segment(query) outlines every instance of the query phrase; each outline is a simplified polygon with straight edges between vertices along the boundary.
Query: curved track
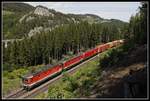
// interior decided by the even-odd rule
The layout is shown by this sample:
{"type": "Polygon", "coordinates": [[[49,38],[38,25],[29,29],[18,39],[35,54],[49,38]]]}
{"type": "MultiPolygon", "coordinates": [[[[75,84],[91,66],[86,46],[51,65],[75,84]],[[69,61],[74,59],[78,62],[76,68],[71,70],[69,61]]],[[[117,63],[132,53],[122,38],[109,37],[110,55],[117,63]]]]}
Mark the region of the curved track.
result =
{"type": "Polygon", "coordinates": [[[22,89],[21,89],[16,92],[6,97],[5,96],[5,100],[7,98],[19,98],[17,97],[21,96],[27,92],[26,90],[22,89]]]}
{"type": "MultiPolygon", "coordinates": [[[[43,92],[47,91],[50,84],[57,82],[57,80],[63,77],[63,74],[60,75],[53,79],[44,84],[39,87],[34,89],[27,94],[26,94],[20,98],[35,98],[33,97],[40,93],[43,92]]],[[[74,67],[67,71],[67,73],[73,74],[71,73],[73,73],[81,66],[90,61],[94,59],[97,59],[95,58],[99,55],[97,55],[91,58],[86,61],[85,61],[78,65],[74,67]]]]}
{"type": "MultiPolygon", "coordinates": [[[[36,88],[32,89],[34,90],[28,91],[27,91],[23,89],[21,89],[15,93],[8,96],[3,99],[8,99],[19,98],[17,99],[26,98],[32,98],[38,94],[42,92],[43,92],[47,91],[50,84],[54,83],[59,79],[63,77],[63,74],[60,74],[60,75],[56,77],[41,85],[36,88]]],[[[74,67],[67,71],[66,72],[71,74],[75,72],[80,66],[96,58],[98,55],[94,56],[91,58],[85,61],[74,67]]]]}
{"type": "MultiPolygon", "coordinates": [[[[41,92],[44,92],[48,90],[48,86],[53,83],[57,81],[59,79],[63,77],[63,74],[60,74],[60,75],[52,79],[51,79],[45,83],[37,87],[30,91],[27,91],[23,89],[21,89],[15,93],[6,97],[5,99],[8,98],[33,98],[33,97],[41,92]]],[[[93,56],[79,64],[75,66],[67,71],[66,72],[71,74],[75,72],[80,66],[94,59],[98,56],[99,56],[100,53],[96,54],[95,56],[93,56]]]]}

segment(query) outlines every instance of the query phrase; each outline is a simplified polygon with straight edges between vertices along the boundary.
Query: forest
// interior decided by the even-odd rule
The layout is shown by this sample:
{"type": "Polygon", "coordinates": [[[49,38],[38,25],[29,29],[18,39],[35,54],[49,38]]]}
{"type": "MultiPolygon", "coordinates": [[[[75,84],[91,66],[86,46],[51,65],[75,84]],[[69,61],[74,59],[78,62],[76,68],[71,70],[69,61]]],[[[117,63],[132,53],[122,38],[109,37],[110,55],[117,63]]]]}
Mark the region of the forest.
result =
{"type": "Polygon", "coordinates": [[[96,46],[96,45],[123,38],[123,36],[122,31],[125,25],[124,26],[116,27],[118,26],[114,23],[90,24],[88,22],[84,21],[83,22],[77,23],[71,23],[54,29],[54,30],[47,32],[41,32],[41,33],[31,37],[32,38],[27,37],[22,41],[17,41],[11,44],[10,45],[9,43],[7,48],[3,48],[3,54],[4,52],[3,58],[4,64],[3,68],[4,70],[8,70],[15,69],[15,67],[26,66],[35,66],[41,64],[51,64],[53,59],[58,61],[62,59],[64,54],[65,55],[70,53],[75,54],[79,52],[83,52],[86,50],[96,46]]]}
{"type": "Polygon", "coordinates": [[[147,5],[144,3],[142,3],[142,7],[139,8],[140,10],[136,15],[131,17],[130,22],[130,23],[123,26],[118,27],[116,23],[107,23],[89,24],[88,22],[84,21],[83,21],[79,23],[74,23],[72,22],[63,26],[58,27],[51,31],[47,32],[41,32],[41,33],[31,37],[32,38],[24,37],[26,38],[22,41],[17,41],[12,44],[8,44],[8,48],[4,48],[4,45],[3,48],[3,60],[4,64],[3,69],[6,70],[12,70],[18,67],[29,66],[35,66],[41,64],[51,64],[53,60],[54,60],[58,61],[62,59],[64,55],[69,54],[69,53],[76,54],[79,52],[84,52],[84,51],[96,46],[96,45],[108,42],[119,39],[125,39],[130,41],[128,46],[132,46],[131,44],[137,43],[138,44],[143,44],[147,42],[147,13],[147,9],[145,9],[147,5]]]}
{"type": "Polygon", "coordinates": [[[53,64],[53,61],[57,62],[58,61],[65,58],[65,55],[75,55],[81,52],[83,52],[96,46],[96,45],[108,42],[119,39],[125,39],[126,43],[125,48],[129,47],[133,47],[136,44],[146,44],[147,42],[147,4],[143,2],[141,3],[142,7],[139,7],[139,11],[135,16],[131,16],[129,24],[126,24],[118,26],[119,23],[96,23],[90,24],[86,21],[82,21],[79,23],[71,22],[68,24],[63,25],[58,27],[51,31],[47,32],[42,32],[39,34],[29,37],[26,36],[23,41],[17,41],[13,43],[8,44],[8,48],[4,48],[4,44],[3,47],[3,70],[6,70],[11,71],[15,69],[23,67],[34,66],[42,64],[53,64]]]}
{"type": "MultiPolygon", "coordinates": [[[[117,97],[121,98],[126,96],[122,95],[121,96],[121,92],[124,92],[125,90],[124,86],[120,87],[121,84],[119,83],[114,86],[113,80],[114,82],[115,80],[114,79],[110,80],[108,72],[106,77],[105,79],[102,71],[110,69],[111,70],[106,72],[112,71],[118,75],[118,74],[115,70],[120,69],[118,70],[125,69],[141,62],[146,62],[147,64],[147,58],[146,56],[147,54],[144,48],[140,48],[148,44],[147,41],[147,28],[148,24],[147,19],[148,19],[147,12],[147,4],[146,2],[142,2],[140,8],[139,6],[139,11],[136,15],[131,17],[129,24],[124,30],[122,33],[124,35],[123,38],[125,39],[125,43],[122,45],[113,49],[108,50],[102,53],[99,58],[97,63],[97,60],[90,61],[89,63],[84,65],[85,68],[79,68],[81,69],[71,76],[65,74],[64,78],[58,82],[54,85],[50,85],[48,92],[48,94],[46,93],[42,93],[36,96],[36,98],[90,98],[92,95],[98,95],[91,98],[95,98],[113,98],[117,97]],[[141,47],[138,49],[143,50],[134,57],[127,57],[135,54],[137,47],[141,47]],[[107,83],[104,83],[104,87],[99,85],[103,82],[103,80],[106,82],[111,81],[107,84],[110,85],[106,87],[107,83]],[[107,91],[106,96],[104,92],[104,91],[107,91]],[[92,93],[93,91],[97,94],[93,94],[92,93]],[[120,91],[118,91],[118,88],[120,88],[120,91]],[[140,58],[138,59],[136,61],[136,58],[140,58]],[[111,84],[112,88],[110,87],[109,87],[111,84]]],[[[136,73],[139,73],[138,76],[139,78],[141,75],[140,83],[137,78],[133,78],[138,81],[138,91],[135,91],[137,95],[131,96],[126,98],[145,98],[148,96],[147,93],[147,83],[146,78],[147,72],[146,68],[143,69],[139,72],[137,69],[136,73]]],[[[125,77],[122,77],[122,82],[125,83],[125,77]]],[[[123,72],[120,73],[123,74],[123,72]]]]}
{"type": "MultiPolygon", "coordinates": [[[[134,50],[135,47],[144,46],[142,45],[147,45],[148,40],[148,36],[147,31],[148,33],[147,29],[148,23],[147,7],[147,3],[145,2],[141,2],[141,6],[138,8],[139,10],[136,14],[135,16],[131,16],[129,24],[124,30],[122,33],[124,36],[125,42],[122,47],[117,50],[117,49],[110,53],[108,57],[107,57],[102,60],[101,61],[101,67],[107,67],[111,65],[118,64],[118,61],[119,63],[120,59],[122,59],[125,54],[131,52],[129,51],[134,50]],[[106,64],[107,63],[109,64],[106,64]]],[[[145,57],[147,60],[146,56],[145,57]]],[[[147,54],[146,52],[145,54],[147,54]]]]}
{"type": "MultiPolygon", "coordinates": [[[[49,87],[48,94],[45,96],[42,95],[42,98],[46,97],[47,98],[63,98],[80,97],[87,96],[89,93],[93,82],[97,82],[98,79],[101,78],[102,68],[110,67],[116,64],[119,64],[119,62],[125,55],[129,54],[130,50],[134,50],[134,47],[138,46],[147,45],[148,36],[147,32],[149,31],[147,27],[149,23],[148,22],[147,6],[148,6],[146,2],[142,2],[138,12],[135,16],[131,16],[129,23],[123,25],[119,25],[119,23],[95,23],[91,24],[86,21],[81,21],[80,23],[70,22],[67,24],[58,27],[51,31],[47,32],[42,32],[31,37],[26,37],[21,41],[16,41],[13,43],[8,44],[8,46],[6,49],[3,44],[3,67],[2,65],[3,71],[3,80],[4,84],[5,84],[3,88],[4,94],[11,93],[12,89],[16,89],[20,87],[20,83],[21,81],[20,76],[24,75],[28,72],[29,68],[39,67],[48,64],[52,64],[62,60],[66,57],[64,56],[76,55],[92,48],[98,45],[115,40],[121,39],[125,39],[125,43],[121,47],[109,50],[105,54],[105,51],[102,56],[98,61],[98,63],[92,61],[79,71],[76,72],[73,77],[67,75],[62,79],[61,83],[59,82],[55,85],[49,87]]],[[[38,22],[39,26],[42,22],[38,22]]],[[[26,30],[23,28],[23,32],[26,30]]],[[[27,28],[31,27],[29,25],[27,28]]],[[[31,25],[32,28],[32,22],[31,25]]]]}

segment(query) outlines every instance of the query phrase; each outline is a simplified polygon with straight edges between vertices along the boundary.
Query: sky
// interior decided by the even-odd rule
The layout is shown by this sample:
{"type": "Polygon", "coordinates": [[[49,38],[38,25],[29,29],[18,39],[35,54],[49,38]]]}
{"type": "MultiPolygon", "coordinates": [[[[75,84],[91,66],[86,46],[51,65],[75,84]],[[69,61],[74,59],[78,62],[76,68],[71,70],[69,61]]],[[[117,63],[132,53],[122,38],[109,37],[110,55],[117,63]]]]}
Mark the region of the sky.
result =
{"type": "Polygon", "coordinates": [[[70,13],[77,14],[95,14],[103,18],[108,19],[117,19],[127,22],[129,22],[129,20],[131,16],[131,15],[135,15],[136,12],[138,12],[138,7],[140,6],[140,2],[25,2],[23,3],[27,3],[35,7],[38,5],[41,5],[46,7],[50,9],[54,9],[55,10],[66,14],[70,13]]]}

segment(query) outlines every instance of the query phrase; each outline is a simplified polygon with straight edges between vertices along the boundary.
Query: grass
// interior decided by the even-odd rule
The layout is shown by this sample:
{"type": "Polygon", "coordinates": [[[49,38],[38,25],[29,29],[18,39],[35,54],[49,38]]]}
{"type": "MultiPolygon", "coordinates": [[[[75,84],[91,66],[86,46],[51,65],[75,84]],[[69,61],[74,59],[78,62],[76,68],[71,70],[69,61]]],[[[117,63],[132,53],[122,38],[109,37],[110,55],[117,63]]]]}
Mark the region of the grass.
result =
{"type": "Polygon", "coordinates": [[[79,90],[82,90],[77,88],[82,88],[84,87],[88,89],[91,84],[91,82],[95,81],[98,78],[94,77],[96,69],[97,69],[97,65],[95,65],[99,62],[97,60],[93,60],[83,66],[83,68],[81,68],[76,72],[72,75],[70,75],[66,73],[64,73],[64,77],[58,81],[56,83],[49,86],[48,94],[47,95],[43,93],[42,93],[34,97],[37,98],[61,98],[59,99],[64,98],[76,98],[78,96],[79,90]]]}
{"type": "Polygon", "coordinates": [[[31,72],[35,72],[40,71],[44,69],[44,64],[41,64],[41,65],[26,67],[20,67],[19,69],[17,68],[10,71],[9,70],[10,70],[10,66],[8,64],[7,68],[8,66],[8,70],[4,70],[3,69],[3,74],[2,83],[3,81],[2,86],[3,96],[7,95],[11,93],[20,88],[21,88],[21,85],[22,81],[21,76],[23,76],[28,73],[31,72]]]}
{"type": "Polygon", "coordinates": [[[36,96],[35,98],[39,98],[40,97],[41,99],[48,98],[56,98],[60,99],[73,98],[85,98],[88,96],[90,96],[93,88],[95,89],[97,89],[93,87],[97,80],[101,79],[101,72],[103,68],[114,66],[114,65],[119,64],[119,60],[121,60],[127,51],[123,49],[122,45],[108,50],[100,54],[100,58],[93,60],[85,64],[80,68],[73,74],[69,75],[71,74],[64,73],[64,77],[56,82],[56,83],[49,86],[49,88],[48,93],[43,96],[41,96],[42,94],[36,96]]]}
{"type": "MultiPolygon", "coordinates": [[[[3,81],[2,86],[3,96],[7,95],[14,92],[15,91],[20,88],[21,88],[21,85],[22,81],[21,76],[23,76],[27,73],[32,70],[33,66],[29,67],[26,68],[24,67],[25,68],[20,67],[19,69],[14,69],[13,71],[9,71],[5,70],[4,69],[3,74],[2,83],[3,81]]],[[[43,67],[43,65],[37,65],[36,67],[34,66],[35,69],[38,69],[43,67]]]]}
{"type": "Polygon", "coordinates": [[[66,98],[76,98],[81,96],[85,96],[90,94],[90,90],[92,86],[93,82],[95,82],[98,78],[99,80],[99,76],[98,76],[100,71],[98,71],[99,69],[98,65],[99,60],[98,59],[94,59],[96,60],[93,60],[85,64],[80,68],[73,74],[71,75],[67,73],[64,73],[64,77],[56,82],[55,84],[51,84],[49,87],[48,94],[44,95],[44,93],[38,94],[40,95],[35,96],[35,98],[61,98],[59,99],[66,98]]]}
{"type": "MultiPolygon", "coordinates": [[[[90,95],[90,90],[92,89],[93,85],[93,83],[97,81],[101,76],[101,69],[99,66],[99,58],[92,60],[85,64],[80,68],[73,74],[71,74],[71,75],[65,72],[64,73],[64,77],[56,82],[56,83],[49,86],[48,93],[44,93],[44,92],[34,97],[37,98],[61,98],[59,99],[66,98],[75,98],[82,97],[90,95]]],[[[31,68],[27,67],[29,68],[22,68],[11,71],[13,72],[3,71],[3,95],[6,95],[12,91],[13,91],[21,87],[21,80],[20,76],[22,76],[28,72],[31,68]]],[[[102,59],[108,55],[108,53],[112,51],[111,49],[107,51],[100,54],[101,59],[102,59]]],[[[36,69],[42,68],[42,65],[38,65],[37,67],[36,65],[36,69]]]]}
{"type": "Polygon", "coordinates": [[[7,15],[14,14],[14,12],[3,10],[2,13],[3,15],[7,15]]]}
{"type": "Polygon", "coordinates": [[[13,91],[18,89],[18,87],[19,89],[21,85],[20,82],[21,84],[21,79],[20,78],[10,79],[7,77],[3,77],[3,89],[2,87],[3,91],[3,95],[6,95],[13,92],[13,91]]]}
{"type": "Polygon", "coordinates": [[[48,94],[41,96],[41,94],[38,95],[34,98],[57,98],[61,99],[68,98],[80,98],[85,97],[90,95],[93,88],[94,83],[101,78],[101,72],[102,70],[100,66],[100,60],[110,56],[109,55],[117,48],[118,50],[118,47],[114,47],[116,48],[110,49],[100,54],[100,58],[99,58],[92,60],[85,64],[80,68],[73,74],[69,75],[71,74],[64,73],[64,77],[56,82],[56,83],[49,86],[48,94]]]}
{"type": "Polygon", "coordinates": [[[16,69],[11,72],[7,71],[3,71],[3,74],[2,83],[3,81],[2,85],[2,89],[3,93],[2,91],[3,94],[2,95],[4,96],[14,92],[15,91],[20,88],[21,88],[21,82],[22,82],[20,77],[27,73],[28,71],[28,69],[22,68],[18,69],[16,69]]]}

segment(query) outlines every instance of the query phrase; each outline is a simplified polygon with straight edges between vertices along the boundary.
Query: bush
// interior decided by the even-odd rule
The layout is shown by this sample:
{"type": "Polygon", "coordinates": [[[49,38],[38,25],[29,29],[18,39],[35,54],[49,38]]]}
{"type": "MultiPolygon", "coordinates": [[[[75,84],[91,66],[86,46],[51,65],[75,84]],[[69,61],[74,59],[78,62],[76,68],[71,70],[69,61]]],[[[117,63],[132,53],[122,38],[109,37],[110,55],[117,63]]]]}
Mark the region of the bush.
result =
{"type": "Polygon", "coordinates": [[[106,52],[102,57],[101,59],[100,57],[100,67],[105,68],[105,67],[109,67],[113,65],[118,64],[119,61],[122,57],[123,59],[123,53],[124,55],[122,47],[118,47],[113,49],[112,49],[108,51],[107,50],[107,54],[106,52]]]}
{"type": "Polygon", "coordinates": [[[3,91],[3,95],[7,95],[12,92],[16,89],[20,87],[20,79],[19,78],[15,79],[14,80],[15,77],[11,75],[11,77],[14,79],[11,79],[7,77],[3,77],[3,86],[2,87],[3,91]]]}
{"type": "Polygon", "coordinates": [[[22,69],[17,69],[12,71],[12,72],[7,71],[3,71],[3,95],[5,95],[11,92],[13,92],[13,90],[15,90],[21,87],[21,83],[20,85],[21,81],[21,78],[19,78],[28,72],[28,70],[27,69],[21,68],[22,69]]]}
{"type": "Polygon", "coordinates": [[[72,92],[76,89],[78,88],[78,84],[76,78],[68,75],[66,74],[65,74],[63,79],[63,83],[66,83],[67,85],[65,88],[66,90],[72,92]]]}
{"type": "Polygon", "coordinates": [[[41,99],[46,98],[46,94],[44,93],[42,93],[36,96],[37,99],[41,99]]]}
{"type": "Polygon", "coordinates": [[[90,61],[90,62],[86,64],[75,73],[72,75],[67,74],[69,73],[63,72],[64,77],[59,81],[53,85],[50,86],[48,92],[48,96],[46,97],[51,98],[60,98],[58,99],[67,98],[75,98],[88,95],[90,94],[90,91],[92,88],[93,83],[96,81],[99,74],[97,73],[99,72],[97,67],[97,61],[93,60],[95,61],[90,61]]]}
{"type": "Polygon", "coordinates": [[[129,40],[127,40],[122,47],[122,48],[125,52],[129,50],[134,48],[135,46],[135,42],[131,39],[129,40]]]}
{"type": "Polygon", "coordinates": [[[10,68],[10,67],[9,63],[4,63],[2,68],[4,69],[2,70],[9,70],[10,68]]]}
{"type": "Polygon", "coordinates": [[[10,73],[8,71],[3,71],[3,77],[5,77],[10,73]]]}
{"type": "Polygon", "coordinates": [[[72,98],[74,96],[73,93],[66,90],[64,90],[63,86],[59,86],[58,85],[54,86],[50,86],[48,92],[48,96],[46,97],[56,99],[56,98],[60,99],[65,98],[72,98]]]}

